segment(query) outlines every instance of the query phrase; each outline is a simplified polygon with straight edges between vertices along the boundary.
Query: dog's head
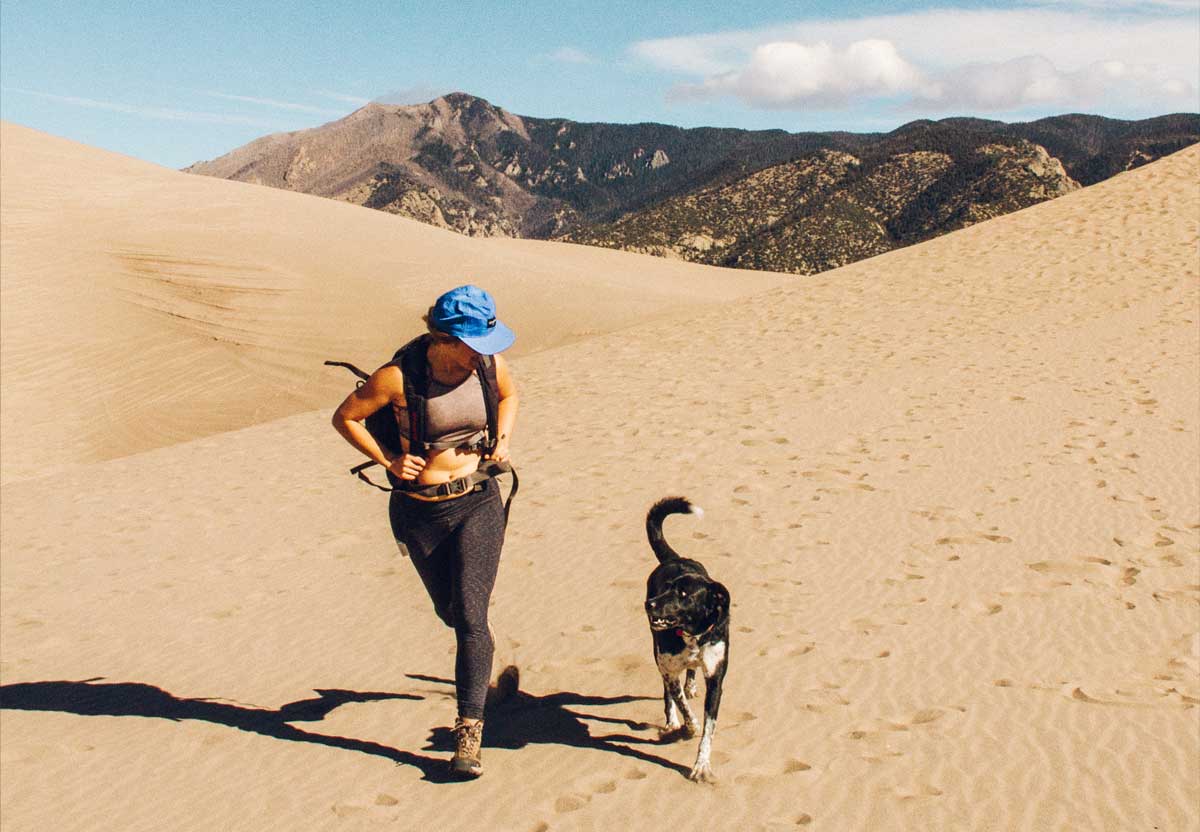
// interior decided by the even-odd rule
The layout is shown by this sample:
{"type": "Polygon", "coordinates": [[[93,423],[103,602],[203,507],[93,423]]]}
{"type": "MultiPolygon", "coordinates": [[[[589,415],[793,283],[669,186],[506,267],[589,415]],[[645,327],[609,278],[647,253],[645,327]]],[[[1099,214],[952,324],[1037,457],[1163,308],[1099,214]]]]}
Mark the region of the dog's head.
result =
{"type": "Polygon", "coordinates": [[[651,629],[655,631],[680,630],[692,635],[700,634],[710,628],[728,614],[730,599],[727,589],[721,584],[693,574],[684,574],[667,584],[660,593],[646,600],[645,607],[651,629]]]}

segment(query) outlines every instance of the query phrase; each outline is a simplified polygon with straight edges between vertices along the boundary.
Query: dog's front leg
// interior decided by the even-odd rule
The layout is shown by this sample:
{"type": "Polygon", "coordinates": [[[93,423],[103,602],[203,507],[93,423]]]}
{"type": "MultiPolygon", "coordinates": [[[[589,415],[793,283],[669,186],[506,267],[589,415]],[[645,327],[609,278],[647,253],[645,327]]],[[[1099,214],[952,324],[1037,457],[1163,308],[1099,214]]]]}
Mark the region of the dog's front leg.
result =
{"type": "Polygon", "coordinates": [[[679,728],[681,724],[678,709],[675,703],[675,699],[671,693],[671,679],[665,672],[662,676],[663,682],[663,694],[665,718],[665,729],[664,733],[669,733],[673,732],[679,728]]]}
{"type": "Polygon", "coordinates": [[[712,742],[715,732],[723,685],[723,681],[727,667],[724,645],[710,657],[705,657],[704,666],[706,687],[705,694],[705,720],[697,757],[694,765],[688,778],[696,782],[715,783],[716,777],[710,762],[712,742]]]}
{"type": "Polygon", "coordinates": [[[664,702],[667,725],[660,738],[667,742],[679,739],[690,739],[696,735],[696,722],[688,701],[684,696],[680,678],[676,673],[663,673],[664,689],[664,702]]]}

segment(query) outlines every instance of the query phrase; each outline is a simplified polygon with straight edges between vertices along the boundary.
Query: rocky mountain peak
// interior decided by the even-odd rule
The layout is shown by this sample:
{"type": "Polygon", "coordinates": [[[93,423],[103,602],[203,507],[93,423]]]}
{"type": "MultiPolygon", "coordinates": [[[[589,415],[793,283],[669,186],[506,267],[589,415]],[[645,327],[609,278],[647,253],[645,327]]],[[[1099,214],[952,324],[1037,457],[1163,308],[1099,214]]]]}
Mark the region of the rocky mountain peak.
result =
{"type": "Polygon", "coordinates": [[[264,137],[211,162],[197,163],[188,172],[258,183],[343,200],[477,236],[563,238],[730,266],[812,273],[914,242],[1058,196],[1179,149],[1200,139],[1200,117],[1184,114],[1126,123],[1094,116],[1073,116],[1012,125],[980,119],[915,120],[887,134],[803,133],[704,128],[690,130],[659,124],[596,124],[519,116],[476,96],[456,91],[417,105],[369,104],[341,120],[312,129],[264,137]]]}

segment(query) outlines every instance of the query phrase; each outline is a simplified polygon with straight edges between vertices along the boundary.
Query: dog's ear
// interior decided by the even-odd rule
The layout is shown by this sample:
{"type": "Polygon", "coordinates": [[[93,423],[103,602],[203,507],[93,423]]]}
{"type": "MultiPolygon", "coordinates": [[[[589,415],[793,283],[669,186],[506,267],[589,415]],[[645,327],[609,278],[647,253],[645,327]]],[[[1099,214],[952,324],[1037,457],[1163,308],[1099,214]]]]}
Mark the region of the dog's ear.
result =
{"type": "Polygon", "coordinates": [[[713,582],[709,588],[710,605],[714,616],[717,620],[728,615],[730,604],[730,593],[724,585],[718,582],[713,582]]]}

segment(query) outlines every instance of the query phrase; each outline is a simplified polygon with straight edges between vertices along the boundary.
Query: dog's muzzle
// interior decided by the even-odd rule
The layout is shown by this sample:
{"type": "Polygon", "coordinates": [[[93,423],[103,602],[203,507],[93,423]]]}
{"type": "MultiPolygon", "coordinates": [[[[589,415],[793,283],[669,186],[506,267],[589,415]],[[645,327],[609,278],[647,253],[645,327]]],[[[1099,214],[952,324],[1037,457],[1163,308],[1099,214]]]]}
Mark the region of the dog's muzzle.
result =
{"type": "Polygon", "coordinates": [[[657,631],[666,630],[678,627],[680,622],[677,618],[661,608],[659,599],[651,599],[645,602],[645,609],[651,629],[657,631]]]}

